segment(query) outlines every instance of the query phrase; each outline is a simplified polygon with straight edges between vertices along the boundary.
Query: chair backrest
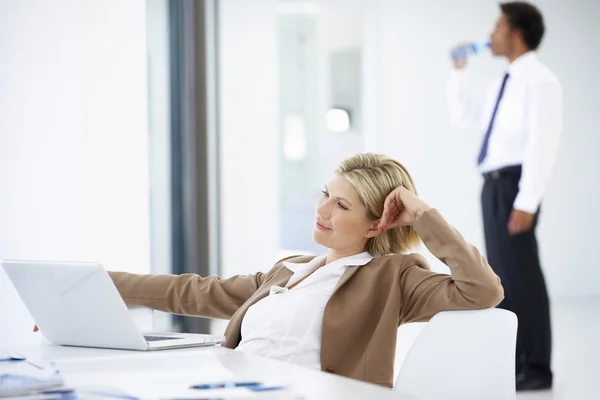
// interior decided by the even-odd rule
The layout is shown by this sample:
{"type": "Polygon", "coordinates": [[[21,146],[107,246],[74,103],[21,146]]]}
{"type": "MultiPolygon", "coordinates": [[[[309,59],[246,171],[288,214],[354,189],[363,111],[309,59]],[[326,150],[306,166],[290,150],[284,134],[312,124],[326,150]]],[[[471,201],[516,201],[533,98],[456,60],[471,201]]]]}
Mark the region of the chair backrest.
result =
{"type": "Polygon", "coordinates": [[[394,377],[397,377],[404,361],[406,358],[412,346],[421,332],[428,323],[429,322],[412,322],[403,324],[399,327],[397,332],[396,351],[394,365],[394,377]]]}
{"type": "Polygon", "coordinates": [[[516,398],[515,383],[515,357],[517,318],[514,313],[499,309],[484,309],[486,310],[447,311],[436,314],[422,330],[410,349],[400,368],[395,387],[399,391],[429,399],[512,399],[516,398]]]}

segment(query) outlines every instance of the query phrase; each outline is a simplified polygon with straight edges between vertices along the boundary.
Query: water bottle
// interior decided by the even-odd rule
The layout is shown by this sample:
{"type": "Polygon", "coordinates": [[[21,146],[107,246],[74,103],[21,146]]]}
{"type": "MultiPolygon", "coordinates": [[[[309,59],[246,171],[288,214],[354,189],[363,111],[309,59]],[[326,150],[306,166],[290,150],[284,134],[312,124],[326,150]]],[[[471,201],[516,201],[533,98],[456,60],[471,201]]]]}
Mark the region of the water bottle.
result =
{"type": "Polygon", "coordinates": [[[468,55],[472,55],[479,54],[491,46],[491,41],[485,41],[483,42],[474,42],[461,45],[454,47],[451,51],[451,57],[455,62],[460,61],[466,59],[468,55]]]}

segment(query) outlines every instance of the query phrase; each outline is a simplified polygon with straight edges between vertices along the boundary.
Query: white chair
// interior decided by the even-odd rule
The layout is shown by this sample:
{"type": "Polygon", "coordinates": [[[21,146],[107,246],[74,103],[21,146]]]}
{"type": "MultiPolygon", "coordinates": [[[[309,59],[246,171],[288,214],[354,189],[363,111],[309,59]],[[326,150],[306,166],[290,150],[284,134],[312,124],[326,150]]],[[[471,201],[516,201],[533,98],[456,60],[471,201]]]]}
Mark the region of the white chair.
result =
{"type": "Polygon", "coordinates": [[[413,322],[409,323],[403,324],[398,328],[397,335],[396,350],[394,368],[394,377],[397,377],[404,361],[406,358],[413,344],[424,328],[429,323],[425,322],[413,322]]]}
{"type": "Polygon", "coordinates": [[[516,399],[515,382],[515,357],[517,318],[514,313],[499,309],[484,309],[486,310],[448,311],[438,313],[426,324],[414,342],[402,364],[395,383],[396,390],[428,399],[516,399]]]}

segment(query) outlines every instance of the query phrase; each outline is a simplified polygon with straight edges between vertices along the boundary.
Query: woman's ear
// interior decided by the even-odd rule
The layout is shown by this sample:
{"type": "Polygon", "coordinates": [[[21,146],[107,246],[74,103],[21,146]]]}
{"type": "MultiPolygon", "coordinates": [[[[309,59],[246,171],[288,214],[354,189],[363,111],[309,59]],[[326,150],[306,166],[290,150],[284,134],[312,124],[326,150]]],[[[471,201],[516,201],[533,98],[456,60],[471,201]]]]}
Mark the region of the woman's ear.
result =
{"type": "Polygon", "coordinates": [[[379,236],[383,231],[379,224],[380,220],[378,219],[372,223],[370,228],[366,236],[369,238],[371,238],[379,236]]]}

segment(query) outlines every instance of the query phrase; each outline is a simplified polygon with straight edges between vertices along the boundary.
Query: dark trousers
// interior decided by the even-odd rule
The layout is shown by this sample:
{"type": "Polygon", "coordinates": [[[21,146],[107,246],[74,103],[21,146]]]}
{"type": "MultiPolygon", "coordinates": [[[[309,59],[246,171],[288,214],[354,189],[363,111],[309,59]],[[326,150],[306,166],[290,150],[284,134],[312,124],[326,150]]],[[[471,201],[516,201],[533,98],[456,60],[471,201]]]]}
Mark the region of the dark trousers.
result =
{"type": "Polygon", "coordinates": [[[505,294],[505,298],[498,307],[514,312],[518,318],[516,369],[517,374],[522,373],[552,376],[550,365],[551,359],[551,333],[548,296],[544,279],[540,265],[535,229],[537,225],[539,209],[535,216],[532,230],[510,237],[507,227],[508,222],[518,190],[518,184],[521,173],[520,165],[485,175],[485,181],[482,193],[482,203],[485,237],[488,261],[495,272],[501,279],[505,294]]]}

